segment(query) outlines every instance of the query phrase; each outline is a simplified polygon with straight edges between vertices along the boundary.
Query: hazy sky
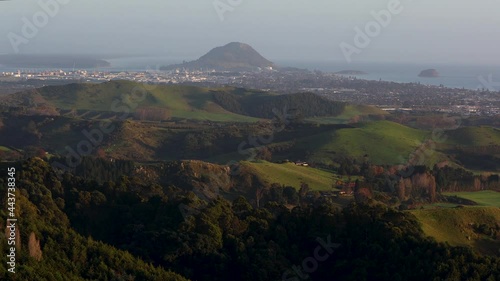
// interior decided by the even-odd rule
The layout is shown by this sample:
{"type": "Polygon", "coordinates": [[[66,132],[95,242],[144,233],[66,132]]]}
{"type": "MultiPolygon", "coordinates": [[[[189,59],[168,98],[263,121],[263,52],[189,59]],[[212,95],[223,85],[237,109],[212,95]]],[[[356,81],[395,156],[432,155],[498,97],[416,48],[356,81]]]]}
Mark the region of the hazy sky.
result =
{"type": "MultiPolygon", "coordinates": [[[[20,53],[82,53],[156,55],[176,58],[181,57],[192,58],[200,56],[213,47],[236,41],[248,43],[270,60],[345,60],[339,45],[343,42],[354,45],[355,27],[363,29],[373,18],[370,12],[386,9],[390,0],[242,0],[240,5],[225,13],[223,21],[215,10],[213,0],[168,1],[164,0],[63,0],[68,4],[61,4],[59,12],[31,38],[19,45],[20,53]]],[[[471,1],[467,0],[401,0],[402,12],[392,16],[391,22],[365,47],[360,49],[361,53],[352,55],[353,61],[453,62],[457,63],[500,64],[500,0],[471,1]]],[[[33,23],[33,15],[44,13],[39,4],[56,0],[13,0],[0,2],[0,53],[14,53],[8,35],[12,32],[22,37],[23,16],[33,23]]],[[[239,2],[235,0],[220,0],[221,3],[239,2]]]]}

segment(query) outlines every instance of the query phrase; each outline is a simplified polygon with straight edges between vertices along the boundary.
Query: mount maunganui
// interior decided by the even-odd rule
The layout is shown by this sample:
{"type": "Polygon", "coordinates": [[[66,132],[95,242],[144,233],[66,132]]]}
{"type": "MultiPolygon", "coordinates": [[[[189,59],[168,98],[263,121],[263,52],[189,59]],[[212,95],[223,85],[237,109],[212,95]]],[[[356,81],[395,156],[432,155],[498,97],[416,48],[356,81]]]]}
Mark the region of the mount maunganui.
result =
{"type": "Polygon", "coordinates": [[[180,64],[166,66],[161,68],[163,70],[186,69],[187,70],[206,70],[227,71],[255,71],[261,69],[267,69],[276,67],[274,63],[268,60],[261,55],[254,49],[250,45],[237,42],[233,42],[223,46],[214,48],[206,54],[197,60],[180,64]]]}

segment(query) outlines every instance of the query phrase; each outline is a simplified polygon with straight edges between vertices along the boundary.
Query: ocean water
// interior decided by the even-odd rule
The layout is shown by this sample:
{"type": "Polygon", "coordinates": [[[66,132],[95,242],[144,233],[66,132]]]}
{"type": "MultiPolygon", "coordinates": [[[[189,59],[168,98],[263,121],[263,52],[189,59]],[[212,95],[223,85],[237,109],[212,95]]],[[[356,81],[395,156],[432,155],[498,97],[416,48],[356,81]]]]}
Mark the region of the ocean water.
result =
{"type": "MultiPolygon", "coordinates": [[[[482,65],[448,64],[396,63],[364,62],[356,62],[348,63],[344,61],[275,61],[276,65],[303,68],[311,70],[319,70],[325,72],[336,72],[344,70],[349,70],[364,71],[367,75],[355,75],[360,79],[391,81],[400,83],[419,82],[423,84],[449,87],[454,88],[479,89],[487,89],[500,91],[500,65],[482,65]],[[417,77],[422,70],[434,68],[440,73],[440,77],[434,78],[427,78],[417,77]]],[[[158,70],[161,66],[179,63],[192,60],[197,58],[154,57],[133,57],[106,59],[112,65],[109,67],[89,70],[112,71],[153,71],[158,70]]],[[[17,68],[5,68],[0,65],[0,72],[5,71],[17,71],[17,68]]]]}
{"type": "Polygon", "coordinates": [[[355,63],[337,62],[333,61],[327,62],[303,62],[284,61],[276,63],[281,65],[292,66],[327,72],[336,72],[344,70],[349,70],[364,71],[367,75],[356,75],[357,78],[371,80],[380,80],[404,83],[417,82],[428,85],[441,85],[452,88],[481,89],[483,88],[493,90],[500,91],[500,65],[477,65],[455,64],[432,64],[410,63],[355,63]],[[418,77],[419,73],[426,69],[435,69],[440,73],[440,77],[434,78],[428,78],[418,77]]]}
{"type": "MultiPolygon", "coordinates": [[[[356,70],[364,72],[368,74],[355,76],[360,79],[389,81],[402,83],[417,82],[423,84],[449,87],[454,88],[476,89],[481,88],[500,91],[500,65],[493,65],[439,64],[401,63],[389,63],[359,62],[347,63],[343,61],[275,61],[276,65],[303,68],[311,70],[318,70],[326,72],[336,72],[344,70],[356,70]],[[421,70],[435,68],[440,73],[440,77],[434,78],[427,78],[417,77],[421,70]]],[[[160,66],[178,63],[182,63],[183,59],[168,57],[145,57],[139,58],[121,58],[108,60],[111,64],[110,70],[135,70],[139,71],[159,69],[160,66]]],[[[197,58],[187,58],[186,62],[197,58]]]]}
{"type": "Polygon", "coordinates": [[[129,57],[110,59],[104,59],[109,62],[110,62],[111,66],[109,69],[113,71],[115,70],[124,71],[152,71],[159,70],[163,66],[182,63],[184,61],[190,61],[198,58],[181,59],[174,57],[163,57],[165,56],[157,57],[153,56],[151,57],[129,57]]]}
{"type": "Polygon", "coordinates": [[[89,68],[79,67],[77,64],[70,67],[62,68],[53,68],[49,67],[43,68],[32,68],[8,66],[0,65],[0,72],[17,72],[18,70],[25,71],[31,71],[38,72],[36,71],[57,70],[70,71],[74,69],[77,70],[100,71],[116,72],[127,71],[154,71],[159,70],[161,66],[182,63],[184,60],[171,57],[161,57],[153,56],[149,57],[133,57],[111,58],[110,59],[102,58],[112,64],[108,67],[103,67],[89,68]]]}

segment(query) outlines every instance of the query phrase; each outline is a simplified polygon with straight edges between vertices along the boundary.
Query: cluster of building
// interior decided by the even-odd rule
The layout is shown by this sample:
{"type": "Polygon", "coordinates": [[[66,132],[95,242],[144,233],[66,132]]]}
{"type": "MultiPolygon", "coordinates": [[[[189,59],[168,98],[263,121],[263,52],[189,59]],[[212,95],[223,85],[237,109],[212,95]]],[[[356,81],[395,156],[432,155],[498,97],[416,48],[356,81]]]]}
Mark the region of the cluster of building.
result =
{"type": "Polygon", "coordinates": [[[279,70],[264,70],[257,72],[204,71],[200,70],[196,71],[181,69],[170,71],[102,71],[80,70],[51,70],[41,71],[29,70],[0,73],[0,82],[8,80],[20,83],[32,81],[43,81],[48,85],[56,83],[83,82],[98,83],[113,80],[128,80],[143,83],[168,84],[185,84],[210,87],[227,85],[282,93],[313,92],[333,100],[361,104],[374,105],[389,111],[405,111],[420,110],[438,112],[483,115],[500,115],[500,92],[480,90],[457,89],[413,83],[399,83],[358,79],[324,72],[295,69],[279,70]]]}

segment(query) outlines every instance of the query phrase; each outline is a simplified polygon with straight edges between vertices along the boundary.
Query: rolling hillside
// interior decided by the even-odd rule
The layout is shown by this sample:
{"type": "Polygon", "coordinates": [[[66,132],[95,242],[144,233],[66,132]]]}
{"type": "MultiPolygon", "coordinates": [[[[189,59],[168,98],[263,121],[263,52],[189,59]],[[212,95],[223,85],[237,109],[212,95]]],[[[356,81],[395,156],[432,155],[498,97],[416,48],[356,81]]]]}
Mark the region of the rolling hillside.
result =
{"type": "Polygon", "coordinates": [[[344,124],[356,121],[357,118],[366,118],[371,116],[369,115],[378,116],[382,116],[389,115],[389,113],[378,108],[373,106],[362,105],[346,104],[344,111],[340,115],[331,117],[323,117],[309,118],[305,120],[315,123],[326,124],[344,124]]]}
{"type": "Polygon", "coordinates": [[[89,119],[111,119],[116,118],[125,119],[132,118],[149,121],[161,121],[175,118],[180,119],[203,120],[225,122],[254,122],[263,118],[270,119],[277,117],[281,118],[296,119],[318,116],[326,117],[339,115],[344,112],[344,103],[333,102],[312,93],[303,93],[288,95],[279,95],[256,90],[229,87],[217,88],[206,88],[182,85],[149,85],[126,81],[112,81],[99,84],[72,84],[61,86],[49,86],[10,95],[0,100],[0,104],[12,107],[20,107],[24,109],[23,113],[29,115],[63,115],[74,118],[89,119]]]}
{"type": "Polygon", "coordinates": [[[14,94],[6,98],[3,102],[15,106],[27,106],[34,103],[39,107],[54,108],[64,115],[72,117],[90,119],[123,118],[135,117],[141,119],[165,120],[171,118],[193,119],[199,120],[246,122],[253,122],[259,119],[228,112],[212,101],[212,95],[208,89],[196,87],[182,86],[160,86],[144,85],[127,81],[113,81],[100,84],[73,84],[62,86],[53,86],[45,87],[31,91],[14,94]]]}
{"type": "Polygon", "coordinates": [[[12,150],[8,148],[3,146],[0,146],[0,151],[10,151],[12,150]]]}
{"type": "Polygon", "coordinates": [[[332,187],[334,173],[309,167],[297,166],[292,163],[279,164],[262,161],[263,162],[242,162],[242,165],[249,167],[259,177],[269,184],[276,183],[294,187],[299,189],[302,182],[307,183],[312,190],[327,191],[335,190],[332,187]]]}
{"type": "Polygon", "coordinates": [[[483,254],[500,255],[500,237],[498,232],[500,219],[500,209],[493,207],[468,207],[466,208],[440,209],[432,209],[411,211],[421,223],[423,231],[428,235],[434,238],[439,242],[447,242],[453,246],[468,246],[483,254]],[[489,236],[490,229],[496,229],[496,237],[489,236]]]}
{"type": "MultiPolygon", "coordinates": [[[[315,125],[305,128],[298,128],[294,131],[276,135],[273,143],[269,145],[271,150],[275,149],[272,155],[277,159],[303,160],[315,163],[332,164],[345,157],[354,158],[360,163],[368,159],[372,164],[393,165],[411,163],[417,165],[426,165],[431,168],[437,163],[447,161],[450,166],[461,166],[453,156],[449,144],[432,143],[431,131],[414,129],[400,124],[387,121],[372,121],[349,125],[317,125],[317,129],[312,129],[315,125]]],[[[222,162],[242,158],[235,149],[233,153],[208,159],[209,161],[222,162]]]]}
{"type": "Polygon", "coordinates": [[[480,126],[476,127],[462,127],[445,133],[449,138],[441,145],[442,149],[454,157],[459,164],[473,171],[485,171],[496,172],[500,171],[500,130],[497,128],[485,126],[480,126]]]}
{"type": "Polygon", "coordinates": [[[234,91],[214,91],[214,100],[226,110],[236,113],[256,117],[269,119],[277,117],[281,119],[287,119],[291,122],[313,117],[334,117],[343,113],[346,107],[345,103],[332,101],[312,93],[300,93],[284,95],[280,95],[270,94],[266,92],[260,92],[256,94],[243,89],[237,89],[234,91]]]}
{"type": "Polygon", "coordinates": [[[99,145],[110,157],[141,161],[188,159],[197,159],[223,163],[227,160],[245,160],[238,150],[239,145],[250,137],[270,133],[263,129],[264,119],[277,119],[289,125],[286,129],[275,132],[272,143],[266,144],[272,152],[274,160],[286,159],[307,161],[324,164],[336,164],[344,157],[357,159],[358,163],[368,160],[374,164],[394,165],[408,163],[431,166],[443,161],[475,171],[499,171],[500,131],[492,127],[465,127],[446,132],[447,140],[442,143],[433,143],[431,131],[416,129],[385,120],[373,121],[382,117],[386,113],[374,107],[333,102],[312,93],[284,95],[234,87],[206,88],[182,85],[146,85],[128,81],[113,81],[100,84],[72,84],[61,86],[50,86],[14,94],[0,100],[0,104],[12,106],[15,114],[5,113],[0,130],[5,136],[0,145],[22,149],[27,146],[38,146],[51,153],[66,153],[64,147],[68,145],[74,148],[83,138],[83,130],[90,131],[98,126],[97,120],[113,120],[117,129],[108,134],[99,145]],[[245,123],[234,128],[229,125],[236,122],[245,123]],[[227,122],[215,124],[200,121],[227,122]]]}
{"type": "Polygon", "coordinates": [[[428,132],[414,129],[395,123],[387,121],[372,122],[364,123],[354,128],[349,128],[324,132],[324,133],[304,138],[298,141],[298,146],[310,150],[312,160],[323,162],[325,158],[334,155],[344,155],[356,158],[362,160],[366,155],[374,164],[400,164],[402,159],[408,161],[410,154],[414,152],[430,134],[428,132]]]}
{"type": "Polygon", "coordinates": [[[450,196],[455,196],[466,199],[476,202],[478,206],[489,207],[496,207],[500,208],[500,192],[499,192],[488,190],[484,191],[474,192],[455,192],[443,193],[443,195],[450,196]]]}
{"type": "Polygon", "coordinates": [[[473,146],[481,146],[500,145],[500,129],[491,127],[483,126],[478,127],[462,127],[452,131],[447,132],[448,137],[447,143],[452,145],[473,146]]]}

